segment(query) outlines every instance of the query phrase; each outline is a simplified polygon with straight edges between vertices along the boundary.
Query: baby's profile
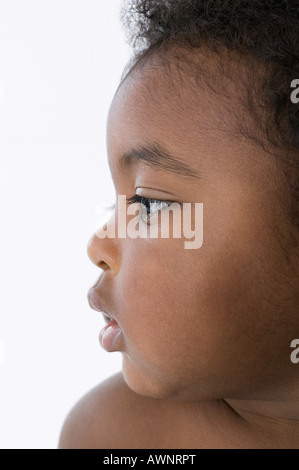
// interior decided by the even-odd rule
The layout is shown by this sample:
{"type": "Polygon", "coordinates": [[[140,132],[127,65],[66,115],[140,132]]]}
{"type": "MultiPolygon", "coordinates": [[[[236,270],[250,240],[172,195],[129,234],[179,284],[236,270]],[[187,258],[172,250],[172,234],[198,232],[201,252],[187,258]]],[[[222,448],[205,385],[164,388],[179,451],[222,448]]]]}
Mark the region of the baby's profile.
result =
{"type": "Polygon", "coordinates": [[[99,278],[88,294],[89,306],[104,313],[106,324],[100,334],[101,345],[109,352],[120,351],[123,357],[122,372],[100,384],[77,403],[66,418],[60,437],[59,448],[133,449],[234,448],[299,448],[299,365],[291,360],[291,343],[299,334],[299,103],[299,7],[292,0],[132,0],[126,1],[121,15],[134,49],[110,108],[107,124],[107,154],[117,197],[114,211],[108,224],[92,236],[88,245],[88,256],[101,269],[99,278]],[[195,237],[201,230],[198,245],[186,247],[186,230],[176,237],[170,229],[168,237],[160,236],[165,227],[186,229],[188,218],[195,237]]]}

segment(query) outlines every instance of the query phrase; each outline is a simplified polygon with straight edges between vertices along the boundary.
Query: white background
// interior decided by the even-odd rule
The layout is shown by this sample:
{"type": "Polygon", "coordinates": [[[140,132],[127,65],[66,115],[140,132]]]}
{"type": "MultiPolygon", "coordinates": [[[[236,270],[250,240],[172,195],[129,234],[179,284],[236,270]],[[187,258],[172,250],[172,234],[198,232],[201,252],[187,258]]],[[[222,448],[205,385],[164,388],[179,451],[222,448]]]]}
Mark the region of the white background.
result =
{"type": "Polygon", "coordinates": [[[101,202],[114,202],[114,191],[107,163],[106,144],[106,120],[109,106],[130,53],[119,18],[121,0],[0,0],[0,272],[0,448],[56,448],[61,427],[67,413],[76,401],[91,388],[121,368],[121,357],[119,353],[109,354],[101,350],[97,336],[104,323],[100,314],[90,309],[87,300],[87,291],[99,277],[100,271],[87,257],[87,244],[97,224],[96,207],[101,202]]]}

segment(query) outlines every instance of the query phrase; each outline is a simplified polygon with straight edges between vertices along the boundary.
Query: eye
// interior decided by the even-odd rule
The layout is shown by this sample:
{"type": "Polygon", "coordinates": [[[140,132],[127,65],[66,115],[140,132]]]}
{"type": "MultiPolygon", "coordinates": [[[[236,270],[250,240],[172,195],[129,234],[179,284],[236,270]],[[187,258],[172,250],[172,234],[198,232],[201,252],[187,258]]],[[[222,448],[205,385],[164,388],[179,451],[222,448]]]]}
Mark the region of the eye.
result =
{"type": "Polygon", "coordinates": [[[129,205],[137,203],[141,204],[143,211],[141,211],[141,219],[147,224],[151,223],[150,220],[154,214],[166,207],[169,207],[174,201],[169,201],[147,198],[136,194],[128,199],[127,197],[127,202],[129,205]]]}

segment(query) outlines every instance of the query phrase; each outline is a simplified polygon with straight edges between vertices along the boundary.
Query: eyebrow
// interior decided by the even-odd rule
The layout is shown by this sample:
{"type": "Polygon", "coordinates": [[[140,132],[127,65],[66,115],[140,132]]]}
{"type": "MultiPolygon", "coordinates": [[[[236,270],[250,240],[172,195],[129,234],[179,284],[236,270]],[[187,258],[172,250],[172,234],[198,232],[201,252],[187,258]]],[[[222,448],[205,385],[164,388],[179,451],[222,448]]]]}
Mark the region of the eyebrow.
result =
{"type": "Polygon", "coordinates": [[[174,174],[191,178],[198,178],[199,176],[195,169],[171,154],[161,146],[156,144],[139,147],[128,152],[122,155],[119,161],[119,166],[121,170],[126,170],[131,167],[131,166],[140,162],[148,165],[156,169],[161,169],[174,174]]]}

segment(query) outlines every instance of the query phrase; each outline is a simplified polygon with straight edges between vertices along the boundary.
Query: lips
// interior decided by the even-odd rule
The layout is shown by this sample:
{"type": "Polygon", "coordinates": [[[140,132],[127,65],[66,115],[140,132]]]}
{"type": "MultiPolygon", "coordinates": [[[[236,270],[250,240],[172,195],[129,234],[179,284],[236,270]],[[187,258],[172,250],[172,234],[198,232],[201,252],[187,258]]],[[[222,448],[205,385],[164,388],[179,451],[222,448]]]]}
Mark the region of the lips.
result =
{"type": "Polygon", "coordinates": [[[101,299],[101,298],[95,287],[92,287],[88,292],[88,301],[90,306],[93,310],[101,312],[104,316],[105,321],[109,321],[113,319],[114,319],[110,312],[108,310],[105,306],[101,299]]]}
{"type": "Polygon", "coordinates": [[[99,338],[101,345],[107,352],[111,352],[119,350],[119,341],[121,333],[121,329],[118,323],[108,310],[103,303],[101,298],[96,288],[92,287],[88,292],[88,301],[91,308],[102,313],[106,324],[104,328],[100,332],[99,338]]]}

